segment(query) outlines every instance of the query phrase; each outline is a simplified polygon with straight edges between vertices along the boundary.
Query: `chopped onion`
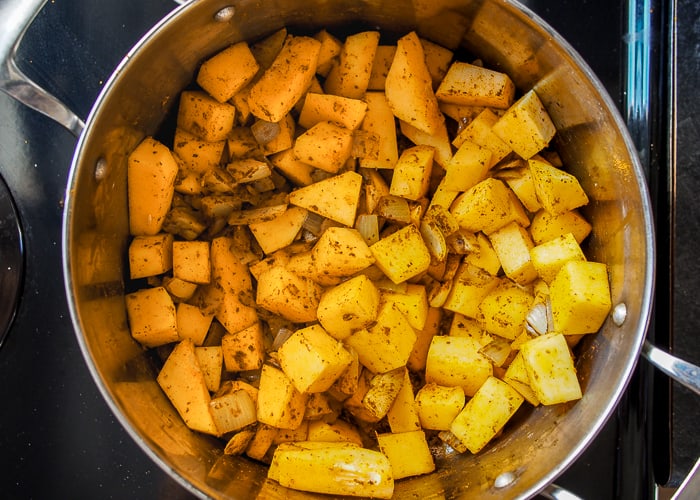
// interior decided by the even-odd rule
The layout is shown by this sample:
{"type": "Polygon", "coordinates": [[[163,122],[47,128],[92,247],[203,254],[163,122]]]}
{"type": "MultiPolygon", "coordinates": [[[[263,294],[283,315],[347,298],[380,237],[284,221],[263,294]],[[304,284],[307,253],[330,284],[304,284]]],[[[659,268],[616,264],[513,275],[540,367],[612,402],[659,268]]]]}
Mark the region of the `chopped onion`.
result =
{"type": "Polygon", "coordinates": [[[272,141],[280,134],[281,130],[279,123],[261,120],[257,120],[250,128],[258,144],[264,145],[272,141]]]}
{"type": "Polygon", "coordinates": [[[534,304],[528,313],[526,318],[528,330],[530,332],[537,336],[546,334],[549,330],[549,323],[546,302],[537,301],[534,304]]]}
{"type": "Polygon", "coordinates": [[[324,228],[323,226],[325,218],[318,214],[312,212],[308,212],[305,220],[303,224],[303,228],[311,233],[317,237],[322,233],[324,228]]]}
{"type": "Polygon", "coordinates": [[[229,217],[228,222],[231,225],[245,225],[257,222],[270,221],[287,210],[287,205],[285,204],[258,208],[233,211],[229,217]]]}
{"type": "Polygon", "coordinates": [[[510,341],[503,338],[494,336],[492,341],[482,347],[479,351],[482,355],[486,357],[496,366],[502,366],[508,358],[511,352],[510,341]]]}
{"type": "Polygon", "coordinates": [[[420,224],[420,232],[427,247],[432,256],[438,261],[442,261],[446,258],[448,251],[446,240],[438,224],[433,220],[424,220],[420,224]]]}
{"type": "Polygon", "coordinates": [[[242,389],[211,400],[209,404],[209,409],[218,431],[223,434],[241,429],[256,422],[257,420],[257,413],[255,404],[248,393],[242,389]]]}
{"type": "Polygon", "coordinates": [[[404,223],[411,223],[411,212],[407,199],[396,196],[389,195],[381,197],[375,211],[378,215],[392,221],[404,223]]]}
{"type": "Polygon", "coordinates": [[[273,342],[271,349],[273,351],[277,351],[282,345],[294,332],[290,329],[283,327],[279,329],[277,334],[273,342]]]}
{"type": "Polygon", "coordinates": [[[362,214],[357,216],[355,227],[362,236],[368,246],[376,243],[379,239],[379,217],[375,214],[362,214]]]}

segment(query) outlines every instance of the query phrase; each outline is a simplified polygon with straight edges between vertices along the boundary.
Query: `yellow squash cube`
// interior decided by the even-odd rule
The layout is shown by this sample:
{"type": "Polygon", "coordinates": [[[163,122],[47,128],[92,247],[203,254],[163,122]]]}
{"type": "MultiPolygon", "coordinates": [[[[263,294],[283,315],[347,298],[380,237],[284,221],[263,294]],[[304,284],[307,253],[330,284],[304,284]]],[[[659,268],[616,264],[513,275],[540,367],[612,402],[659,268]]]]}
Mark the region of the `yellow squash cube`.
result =
{"type": "Polygon", "coordinates": [[[530,251],[532,262],[540,277],[548,284],[552,282],[559,270],[565,262],[572,260],[577,260],[581,261],[586,260],[584,253],[572,233],[567,234],[533,247],[530,251]]]}
{"type": "Polygon", "coordinates": [[[539,401],[545,405],[550,405],[580,399],[582,394],[571,354],[564,335],[557,333],[551,333],[534,338],[522,344],[520,349],[531,387],[539,401]]]}
{"type": "Polygon", "coordinates": [[[435,149],[434,162],[445,168],[451,158],[453,153],[446,125],[444,121],[437,125],[436,131],[432,133],[425,132],[410,122],[399,120],[399,128],[404,137],[414,144],[433,147],[435,149]]]}
{"type": "Polygon", "coordinates": [[[531,258],[530,251],[534,246],[529,234],[526,229],[516,222],[511,222],[490,234],[489,238],[495,252],[499,259],[502,269],[509,278],[522,285],[527,285],[536,279],[538,275],[531,258]]]}
{"type": "Polygon", "coordinates": [[[392,234],[381,239],[370,247],[378,268],[390,279],[395,283],[401,283],[424,272],[429,268],[431,260],[430,254],[419,231],[412,223],[392,234]]]}
{"type": "Polygon", "coordinates": [[[407,362],[407,367],[412,371],[419,371],[424,370],[428,351],[432,338],[440,332],[441,324],[443,313],[441,307],[435,307],[429,306],[427,316],[424,328],[417,331],[417,338],[410,356],[407,362]]]}
{"type": "Polygon", "coordinates": [[[509,192],[509,188],[500,180],[490,177],[475,185],[457,197],[450,210],[462,228],[472,232],[482,231],[488,235],[514,220],[509,192]]]}
{"type": "Polygon", "coordinates": [[[188,170],[197,173],[202,173],[220,164],[225,147],[227,143],[225,140],[213,141],[206,141],[201,139],[197,136],[181,128],[176,128],[173,144],[173,152],[181,159],[188,170]]]}
{"type": "Polygon", "coordinates": [[[188,338],[177,344],[166,360],[157,377],[157,382],[189,428],[208,434],[219,435],[218,431],[209,410],[210,395],[205,379],[195,352],[195,346],[188,338]]]}
{"type": "Polygon", "coordinates": [[[201,346],[204,342],[213,319],[213,315],[204,311],[197,306],[183,302],[177,304],[177,310],[176,314],[177,322],[178,335],[180,339],[190,338],[196,346],[201,346]]]}
{"type": "Polygon", "coordinates": [[[316,313],[322,292],[322,288],[317,284],[309,279],[298,276],[288,270],[283,266],[276,266],[265,271],[259,276],[256,297],[256,303],[260,306],[293,322],[301,323],[315,321],[317,318],[316,313]]]}
{"type": "Polygon", "coordinates": [[[486,108],[480,113],[462,129],[452,142],[454,146],[459,148],[465,141],[469,141],[482,147],[491,152],[491,156],[488,166],[490,168],[508,155],[511,151],[510,146],[494,133],[492,129],[493,125],[498,121],[499,116],[489,108],[486,108]]]}
{"type": "Polygon", "coordinates": [[[390,187],[390,194],[406,198],[412,200],[417,200],[425,196],[428,191],[433,164],[434,149],[429,146],[414,146],[404,150],[395,166],[390,187]]]}
{"type": "Polygon", "coordinates": [[[388,290],[381,290],[381,299],[388,303],[392,303],[403,313],[413,328],[417,330],[422,330],[425,326],[427,320],[429,307],[426,290],[424,285],[408,283],[404,292],[388,290]]]}
{"type": "Polygon", "coordinates": [[[259,369],[262,365],[265,357],[265,350],[262,325],[256,321],[255,323],[241,330],[233,332],[227,333],[222,337],[221,342],[224,364],[227,371],[232,372],[255,370],[259,369]]]}
{"type": "Polygon", "coordinates": [[[308,428],[308,435],[307,439],[310,441],[327,442],[345,442],[352,443],[358,446],[362,446],[363,442],[359,431],[355,426],[343,420],[338,419],[331,423],[320,420],[309,421],[308,428]]]}
{"type": "Polygon", "coordinates": [[[341,41],[324,29],[315,34],[314,38],[321,42],[321,46],[318,57],[316,72],[320,75],[326,77],[331,68],[336,57],[339,55],[343,45],[341,41]]]}
{"type": "Polygon", "coordinates": [[[295,239],[307,218],[308,214],[307,210],[299,207],[289,207],[286,211],[270,220],[248,224],[251,232],[262,249],[266,254],[270,254],[291,244],[295,239]]]}
{"type": "Polygon", "coordinates": [[[395,118],[383,92],[367,92],[364,99],[367,105],[365,117],[360,127],[360,129],[379,138],[377,158],[361,158],[359,162],[360,166],[364,168],[386,168],[390,169],[394,167],[399,157],[398,150],[395,118]]]}
{"type": "Polygon", "coordinates": [[[563,265],[550,285],[550,293],[554,331],[569,335],[593,333],[599,330],[606,318],[611,308],[611,298],[607,266],[602,263],[572,260],[567,262],[563,265]]]}
{"type": "Polygon", "coordinates": [[[454,53],[450,50],[437,43],[432,42],[424,38],[420,39],[423,48],[427,67],[431,76],[434,88],[435,86],[436,88],[443,79],[448,71],[451,62],[454,55],[454,53]]]}
{"type": "Polygon", "coordinates": [[[352,357],[339,341],[332,337],[319,325],[314,325],[295,331],[282,345],[278,350],[278,357],[280,365],[299,392],[306,393],[324,392],[328,389],[351,363],[352,357]]]}
{"type": "Polygon", "coordinates": [[[450,292],[443,306],[447,310],[462,314],[470,318],[476,318],[478,314],[478,307],[483,298],[491,292],[498,284],[500,280],[486,271],[469,263],[463,263],[459,268],[453,280],[450,292]]]}
{"type": "Polygon", "coordinates": [[[415,403],[420,421],[421,426],[425,429],[438,430],[449,430],[453,420],[457,416],[464,406],[466,399],[463,389],[460,387],[438,385],[434,383],[427,383],[416,393],[415,403]]]}
{"type": "Polygon", "coordinates": [[[448,163],[446,169],[444,180],[444,189],[461,192],[466,191],[485,179],[491,164],[492,153],[487,149],[471,141],[464,141],[448,163]]]}
{"type": "Polygon", "coordinates": [[[358,354],[359,359],[362,364],[374,373],[384,373],[405,365],[412,351],[416,338],[416,334],[403,313],[393,305],[382,305],[380,309],[375,323],[368,328],[357,331],[345,339],[346,344],[353,348],[358,354]]]}
{"type": "Polygon", "coordinates": [[[386,77],[391,66],[396,50],[396,45],[378,45],[375,54],[370,77],[367,88],[369,90],[384,90],[385,87],[386,77]]]}
{"type": "Polygon", "coordinates": [[[172,247],[174,238],[172,234],[168,233],[161,233],[156,235],[142,236],[135,237],[130,243],[128,252],[129,258],[129,266],[130,278],[135,279],[160,275],[171,269],[172,265],[172,247]]]}
{"type": "Polygon", "coordinates": [[[467,396],[473,396],[486,379],[493,374],[493,366],[489,359],[480,353],[481,346],[479,342],[469,337],[458,337],[437,335],[432,339],[426,362],[426,369],[425,374],[426,382],[451,387],[461,387],[467,396]]]}
{"type": "Polygon", "coordinates": [[[135,236],[144,235],[155,235],[160,232],[169,209],[173,198],[175,181],[179,169],[178,164],[170,150],[166,146],[148,136],[129,154],[127,171],[129,224],[130,234],[135,236]]]}
{"type": "Polygon", "coordinates": [[[534,406],[541,404],[530,384],[529,376],[523,360],[523,356],[521,352],[518,352],[509,365],[502,379],[517,390],[524,398],[527,401],[534,406]]]}
{"type": "Polygon", "coordinates": [[[208,347],[195,346],[195,353],[204,377],[207,388],[210,392],[215,392],[219,390],[221,381],[223,362],[222,350],[220,346],[206,346],[208,347]]]}
{"type": "Polygon", "coordinates": [[[426,439],[424,431],[420,430],[397,433],[381,433],[377,434],[378,445],[382,453],[387,456],[391,465],[393,476],[395,480],[401,479],[407,477],[430,473],[435,470],[435,464],[426,439]]]}
{"type": "Polygon", "coordinates": [[[530,292],[506,280],[484,298],[479,307],[478,321],[488,332],[507,339],[515,339],[525,329],[527,316],[532,306],[534,298],[530,292]]]}
{"type": "Polygon", "coordinates": [[[350,276],[368,267],[374,263],[375,257],[362,236],[356,229],[343,227],[328,227],[321,235],[311,251],[314,267],[317,273],[332,276],[343,277],[350,276]]]}
{"type": "Polygon", "coordinates": [[[274,166],[293,184],[297,186],[308,186],[314,182],[311,175],[314,170],[314,167],[297,159],[292,148],[273,154],[269,159],[274,166]]]}
{"type": "Polygon", "coordinates": [[[505,113],[492,127],[493,132],[512,148],[514,152],[524,159],[529,159],[547,146],[556,133],[556,129],[549,115],[534,90],[530,90],[510,107],[505,113]]]}
{"type": "Polygon", "coordinates": [[[328,121],[320,121],[295,139],[293,147],[295,158],[327,172],[336,173],[343,167],[352,153],[353,140],[352,131],[328,121]]]}
{"type": "Polygon", "coordinates": [[[140,289],[125,296],[125,300],[131,335],[140,343],[147,347],[155,347],[179,340],[177,328],[176,309],[174,303],[165,288],[161,287],[140,289]]]}
{"type": "Polygon", "coordinates": [[[197,73],[197,83],[218,101],[222,103],[227,101],[252,80],[258,71],[259,65],[246,42],[239,42],[219,52],[204,62],[197,73]]]}
{"type": "Polygon", "coordinates": [[[324,89],[326,93],[357,99],[362,98],[367,89],[380,36],[379,31],[366,31],[347,36],[342,46],[338,62],[332,66],[326,78],[324,89]]]}
{"type": "Polygon", "coordinates": [[[311,128],[320,122],[330,122],[343,127],[349,130],[354,130],[358,128],[365,117],[368,105],[363,101],[359,99],[352,99],[336,95],[309,92],[305,97],[303,106],[297,123],[302,127],[307,129],[311,128]]]}
{"type": "Polygon", "coordinates": [[[518,392],[506,383],[494,377],[489,377],[477,392],[468,402],[452,423],[450,430],[466,447],[471,453],[475,454],[482,450],[504,426],[522,404],[523,398],[518,392]]]}
{"type": "Polygon", "coordinates": [[[177,118],[177,126],[191,133],[203,140],[212,142],[225,140],[228,134],[233,128],[235,118],[236,108],[228,103],[221,103],[203,91],[195,90],[189,90],[181,92],[177,118]]]}
{"type": "Polygon", "coordinates": [[[391,431],[395,433],[400,432],[406,432],[420,430],[421,426],[418,413],[412,384],[408,370],[400,370],[403,374],[403,381],[400,389],[386,415],[391,431]]]}
{"type": "Polygon", "coordinates": [[[212,273],[210,255],[210,244],[206,241],[175,241],[173,244],[173,276],[189,282],[200,284],[206,284],[210,282],[212,273]]]}
{"type": "Polygon", "coordinates": [[[507,74],[459,61],[454,61],[436,91],[437,98],[442,102],[464,105],[477,106],[484,106],[503,109],[508,108],[513,102],[515,91],[515,85],[507,74]]]}
{"type": "Polygon", "coordinates": [[[559,214],[573,210],[587,204],[589,199],[575,176],[553,166],[544,160],[537,158],[529,159],[529,165],[537,196],[544,210],[553,214],[559,214]]]}
{"type": "Polygon", "coordinates": [[[317,312],[318,320],[328,333],[337,339],[343,340],[355,331],[366,327],[377,318],[380,299],[379,291],[371,280],[364,275],[358,275],[334,287],[327,289],[323,294],[320,300],[317,312]]]}
{"type": "Polygon", "coordinates": [[[540,202],[537,196],[533,179],[532,174],[529,168],[515,168],[511,170],[510,175],[505,179],[508,185],[522,204],[529,212],[534,213],[538,212],[542,208],[540,202]]]}
{"type": "Polygon", "coordinates": [[[531,224],[529,228],[534,243],[538,245],[568,233],[572,233],[577,242],[581,244],[590,233],[592,228],[590,223],[576,210],[553,214],[544,210],[540,210],[534,216],[531,224]]]}
{"type": "Polygon", "coordinates": [[[293,191],[289,195],[289,203],[301,207],[350,227],[354,226],[355,218],[359,201],[362,184],[362,176],[354,172],[347,172],[328,178],[293,191]]]}
{"type": "Polygon", "coordinates": [[[297,429],[301,424],[304,416],[306,403],[308,396],[297,391],[290,379],[285,375],[283,371],[272,366],[264,364],[261,371],[257,407],[257,421],[282,429],[297,429]]]}

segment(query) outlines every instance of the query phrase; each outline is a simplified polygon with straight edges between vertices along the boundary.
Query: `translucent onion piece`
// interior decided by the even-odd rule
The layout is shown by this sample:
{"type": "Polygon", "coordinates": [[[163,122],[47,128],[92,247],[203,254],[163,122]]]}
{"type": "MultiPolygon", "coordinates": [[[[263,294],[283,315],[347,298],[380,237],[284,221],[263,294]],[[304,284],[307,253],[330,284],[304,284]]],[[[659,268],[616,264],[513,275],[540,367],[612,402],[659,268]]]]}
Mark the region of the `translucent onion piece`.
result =
{"type": "Polygon", "coordinates": [[[287,204],[259,208],[233,211],[229,217],[228,222],[231,225],[245,225],[257,222],[269,221],[287,210],[287,204]]]}
{"type": "Polygon", "coordinates": [[[411,212],[409,204],[407,200],[400,197],[390,195],[388,196],[384,196],[380,199],[375,211],[380,216],[392,221],[403,223],[411,223],[411,212]]]}
{"type": "Polygon", "coordinates": [[[448,251],[446,240],[439,226],[435,221],[430,219],[428,220],[424,219],[420,224],[420,232],[427,247],[431,255],[438,261],[442,261],[446,258],[448,251]]]}
{"type": "Polygon", "coordinates": [[[480,248],[477,236],[475,234],[462,230],[458,230],[446,239],[450,251],[457,254],[465,254],[479,251],[480,248]]]}
{"type": "Polygon", "coordinates": [[[507,340],[501,337],[495,337],[492,341],[482,347],[479,351],[482,355],[489,359],[495,366],[503,366],[511,352],[510,341],[507,340]]]}
{"type": "Polygon", "coordinates": [[[255,404],[248,393],[243,390],[239,390],[211,400],[209,404],[209,409],[218,431],[221,434],[239,430],[257,421],[257,412],[255,404]]]}
{"type": "Polygon", "coordinates": [[[307,216],[304,223],[302,227],[317,237],[323,232],[324,228],[323,224],[325,219],[324,217],[318,214],[312,212],[308,212],[307,216]]]}
{"type": "Polygon", "coordinates": [[[531,332],[536,335],[545,335],[549,330],[549,323],[546,303],[537,301],[534,304],[528,313],[526,318],[528,329],[531,332]]]}
{"type": "Polygon", "coordinates": [[[278,331],[277,335],[276,335],[271,348],[272,351],[277,351],[286,340],[293,334],[293,330],[282,327],[278,331]]]}
{"type": "Polygon", "coordinates": [[[263,145],[268,143],[275,139],[280,134],[281,128],[279,124],[275,122],[270,122],[262,120],[257,120],[250,128],[258,144],[263,145]]]}
{"type": "Polygon", "coordinates": [[[369,246],[375,243],[379,240],[379,217],[375,214],[361,214],[356,219],[355,227],[369,246]]]}
{"type": "Polygon", "coordinates": [[[252,182],[266,178],[270,176],[272,172],[267,162],[258,160],[253,158],[247,158],[245,159],[235,160],[231,162],[226,166],[226,170],[236,184],[247,183],[252,182]]]}

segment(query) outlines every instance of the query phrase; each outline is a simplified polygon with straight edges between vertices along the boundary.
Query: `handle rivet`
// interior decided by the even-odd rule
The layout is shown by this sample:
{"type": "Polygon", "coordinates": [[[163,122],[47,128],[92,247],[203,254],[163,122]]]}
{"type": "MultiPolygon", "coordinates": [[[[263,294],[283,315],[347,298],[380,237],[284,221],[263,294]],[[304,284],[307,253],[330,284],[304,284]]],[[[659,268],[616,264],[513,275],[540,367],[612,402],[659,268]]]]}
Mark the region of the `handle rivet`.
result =
{"type": "Polygon", "coordinates": [[[102,181],[105,177],[107,172],[107,162],[103,157],[97,160],[95,165],[94,176],[96,181],[98,182],[102,181]]]}
{"type": "Polygon", "coordinates": [[[227,22],[232,19],[235,13],[235,8],[232,6],[228,6],[219,10],[214,16],[214,20],[218,22],[227,22]]]}
{"type": "Polygon", "coordinates": [[[494,487],[498,489],[504,488],[508,486],[514,482],[516,478],[515,474],[512,472],[504,472],[499,474],[494,481],[494,487]]]}
{"type": "Polygon", "coordinates": [[[619,303],[613,308],[612,315],[612,319],[614,324],[619,327],[623,325],[626,319],[627,315],[627,309],[625,303],[619,303]]]}

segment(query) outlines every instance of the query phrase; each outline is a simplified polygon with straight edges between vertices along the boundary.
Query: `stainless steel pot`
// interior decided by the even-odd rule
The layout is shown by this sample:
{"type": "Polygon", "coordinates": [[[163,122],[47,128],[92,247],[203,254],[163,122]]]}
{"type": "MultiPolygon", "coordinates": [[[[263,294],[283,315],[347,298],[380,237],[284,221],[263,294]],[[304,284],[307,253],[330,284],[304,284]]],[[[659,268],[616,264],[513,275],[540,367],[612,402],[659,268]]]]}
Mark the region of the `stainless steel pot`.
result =
{"type": "MultiPolygon", "coordinates": [[[[112,411],[145,453],[186,488],[201,497],[255,498],[265,481],[266,468],[243,458],[223,456],[220,442],[188,430],[157,385],[153,360],[129,335],[124,304],[125,279],[124,258],[128,240],[126,181],[126,156],[145,135],[154,134],[203,59],[237,40],[254,40],[285,26],[301,30],[355,26],[375,27],[396,33],[416,29],[420,35],[451,48],[461,47],[482,58],[489,65],[509,73],[522,92],[535,87],[558,129],[557,146],[567,166],[580,178],[592,201],[585,213],[595,228],[588,244],[591,257],[609,264],[614,313],[597,334],[586,337],[577,366],[585,396],[578,403],[538,408],[525,414],[482,454],[438,457],[436,473],[397,483],[396,498],[504,498],[531,497],[554,481],[580,454],[595,437],[619,401],[640,354],[650,316],[654,283],[654,234],[649,197],[635,148],[613,103],[592,71],[565,41],[525,6],[506,0],[196,0],[183,5],[152,29],[128,54],[108,82],[82,128],[82,122],[54,100],[35,100],[32,96],[43,96],[11,63],[14,45],[3,40],[3,59],[11,61],[0,69],[0,88],[58,118],[79,136],[67,189],[63,239],[65,282],[75,329],[88,366],[112,411]]],[[[44,1],[0,2],[0,14],[7,18],[10,3],[24,14],[23,27],[44,1]]],[[[21,30],[6,36],[21,38],[21,30]]],[[[277,488],[279,499],[286,494],[277,488]]]]}

